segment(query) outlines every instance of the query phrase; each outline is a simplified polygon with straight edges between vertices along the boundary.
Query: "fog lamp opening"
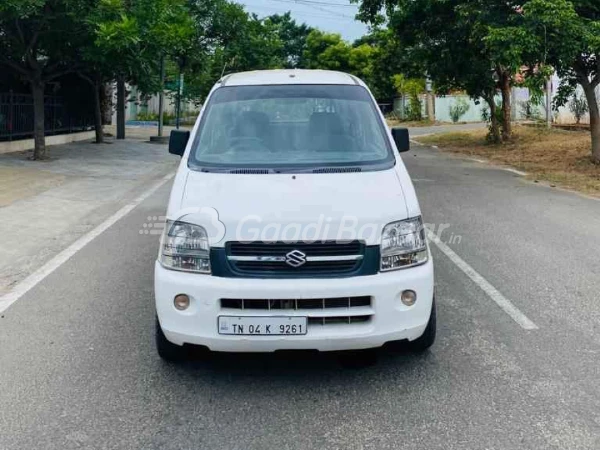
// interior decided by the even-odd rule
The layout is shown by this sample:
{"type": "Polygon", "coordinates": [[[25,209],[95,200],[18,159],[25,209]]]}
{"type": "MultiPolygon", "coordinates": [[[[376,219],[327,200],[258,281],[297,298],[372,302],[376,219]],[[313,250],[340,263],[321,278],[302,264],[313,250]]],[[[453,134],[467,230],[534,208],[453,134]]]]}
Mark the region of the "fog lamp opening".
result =
{"type": "Polygon", "coordinates": [[[181,311],[185,310],[189,307],[190,303],[190,300],[187,294],[179,294],[174,297],[174,305],[176,309],[181,311]]]}
{"type": "Polygon", "coordinates": [[[401,301],[407,306],[411,306],[415,304],[417,299],[417,295],[415,291],[411,290],[404,290],[401,295],[401,301]]]}

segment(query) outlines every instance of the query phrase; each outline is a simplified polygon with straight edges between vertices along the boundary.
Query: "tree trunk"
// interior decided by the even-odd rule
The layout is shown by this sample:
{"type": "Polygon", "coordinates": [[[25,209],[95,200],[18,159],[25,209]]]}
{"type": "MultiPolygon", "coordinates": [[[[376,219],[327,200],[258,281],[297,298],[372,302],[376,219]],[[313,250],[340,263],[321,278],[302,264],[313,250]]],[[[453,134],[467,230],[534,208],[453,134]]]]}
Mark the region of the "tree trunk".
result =
{"type": "Polygon", "coordinates": [[[490,122],[489,139],[492,143],[496,144],[500,143],[501,140],[499,126],[496,113],[496,104],[493,96],[486,99],[487,102],[490,109],[490,122]]]}
{"type": "Polygon", "coordinates": [[[94,94],[94,119],[96,143],[98,144],[104,142],[103,128],[102,123],[102,114],[100,98],[100,90],[102,86],[102,82],[96,81],[93,86],[94,94]]]}
{"type": "Polygon", "coordinates": [[[594,87],[587,79],[587,76],[585,81],[582,80],[581,84],[585,93],[589,109],[591,137],[592,143],[592,158],[595,163],[600,164],[600,110],[594,87]]]}
{"type": "Polygon", "coordinates": [[[117,110],[116,139],[125,139],[125,94],[126,96],[125,87],[125,81],[123,76],[119,76],[117,80],[117,110]]]}
{"type": "Polygon", "coordinates": [[[501,79],[502,105],[503,122],[502,131],[502,140],[506,142],[511,139],[512,135],[511,110],[511,93],[510,74],[507,72],[502,72],[501,79]]]}
{"type": "Polygon", "coordinates": [[[32,159],[37,160],[45,159],[47,157],[45,143],[45,114],[44,97],[45,83],[38,79],[31,81],[31,88],[33,100],[34,120],[34,150],[32,159]]]}

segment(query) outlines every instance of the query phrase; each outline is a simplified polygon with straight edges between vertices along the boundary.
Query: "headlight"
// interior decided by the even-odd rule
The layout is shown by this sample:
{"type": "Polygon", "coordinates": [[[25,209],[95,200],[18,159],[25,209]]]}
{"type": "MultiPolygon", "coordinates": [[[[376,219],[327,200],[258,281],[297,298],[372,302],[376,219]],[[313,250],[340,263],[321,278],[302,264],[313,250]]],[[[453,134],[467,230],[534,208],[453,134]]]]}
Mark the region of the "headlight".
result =
{"type": "Polygon", "coordinates": [[[425,235],[425,231],[420,217],[410,219],[391,223],[385,226],[382,233],[381,250],[381,271],[386,271],[405,268],[425,263],[428,259],[427,245],[425,235]]]}
{"type": "Polygon", "coordinates": [[[170,269],[193,272],[204,273],[211,273],[209,251],[209,244],[206,230],[200,226],[178,221],[167,221],[161,242],[160,261],[163,266],[170,269]]]}

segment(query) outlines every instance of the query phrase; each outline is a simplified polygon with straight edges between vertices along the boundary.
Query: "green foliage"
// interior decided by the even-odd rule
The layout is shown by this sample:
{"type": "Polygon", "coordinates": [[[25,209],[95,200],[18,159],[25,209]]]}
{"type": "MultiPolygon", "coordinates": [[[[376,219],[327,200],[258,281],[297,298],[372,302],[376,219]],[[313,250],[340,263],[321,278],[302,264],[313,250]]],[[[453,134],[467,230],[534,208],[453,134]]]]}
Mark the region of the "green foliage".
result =
{"type": "Polygon", "coordinates": [[[379,99],[390,99],[396,96],[396,90],[393,81],[393,75],[404,72],[404,61],[402,57],[403,53],[400,44],[389,30],[374,30],[374,31],[358,40],[352,46],[357,47],[367,43],[373,50],[370,58],[369,71],[368,75],[363,73],[363,79],[367,82],[375,97],[379,99]]]}
{"type": "Polygon", "coordinates": [[[312,30],[306,38],[306,47],[303,53],[303,63],[306,68],[315,69],[337,70],[353,74],[363,80],[369,86],[376,98],[389,98],[394,96],[395,92],[392,77],[393,73],[392,69],[393,65],[388,62],[391,57],[391,45],[388,34],[378,32],[363,38],[352,45],[342,40],[341,35],[333,33],[328,33],[318,30],[312,30]]]}
{"type": "Polygon", "coordinates": [[[503,125],[503,120],[502,103],[498,101],[494,100],[494,112],[492,113],[489,107],[483,107],[481,113],[481,117],[482,121],[488,123],[488,133],[486,137],[486,141],[491,144],[497,144],[500,143],[499,134],[502,130],[495,129],[493,125],[495,121],[501,129],[503,125]]]}
{"type": "Polygon", "coordinates": [[[341,35],[333,33],[328,33],[318,30],[312,30],[307,37],[306,44],[306,48],[303,54],[305,66],[309,69],[319,69],[342,70],[349,65],[350,46],[342,40],[341,35]]]}
{"type": "MultiPolygon", "coordinates": [[[[141,121],[158,121],[158,114],[154,112],[139,112],[136,116],[136,120],[141,121]]],[[[163,119],[165,124],[171,121],[175,120],[175,113],[163,112],[163,119]]]]}
{"type": "Polygon", "coordinates": [[[153,112],[143,112],[143,111],[137,113],[136,118],[137,121],[154,121],[158,120],[158,114],[153,112]]]}
{"type": "Polygon", "coordinates": [[[588,0],[530,0],[524,6],[525,17],[532,32],[538,36],[545,53],[545,61],[554,67],[561,78],[561,83],[553,106],[557,108],[568,103],[574,94],[578,85],[582,87],[587,100],[590,117],[590,128],[592,140],[592,155],[595,162],[600,163],[600,106],[595,92],[600,84],[600,2],[588,0]]]}
{"type": "Polygon", "coordinates": [[[455,123],[459,122],[460,118],[469,111],[470,107],[469,103],[463,98],[458,98],[454,104],[449,107],[449,112],[452,122],[455,123]]]}
{"type": "Polygon", "coordinates": [[[418,97],[409,97],[409,103],[406,105],[404,113],[405,119],[409,121],[419,121],[423,120],[422,105],[418,97]]]}
{"type": "Polygon", "coordinates": [[[582,118],[589,112],[589,108],[586,100],[584,96],[578,95],[576,91],[572,97],[569,103],[569,108],[576,120],[576,124],[580,124],[582,118]]]}
{"type": "MultiPolygon", "coordinates": [[[[285,56],[284,43],[280,37],[281,29],[281,24],[268,18],[263,20],[247,13],[242,6],[234,3],[223,2],[223,8],[220,29],[222,35],[220,39],[215,38],[201,58],[197,58],[195,62],[186,66],[185,71],[184,97],[189,100],[201,102],[215,82],[219,80],[223,74],[243,71],[282,68],[291,60],[285,56]]],[[[170,78],[176,79],[179,68],[174,66],[167,72],[170,78]]]]}
{"type": "Polygon", "coordinates": [[[298,24],[291,16],[289,11],[282,15],[275,14],[270,16],[266,19],[266,23],[270,23],[274,28],[278,37],[282,43],[280,58],[285,68],[302,68],[305,64],[303,59],[303,55],[306,48],[306,43],[308,36],[313,29],[305,24],[298,24]]]}
{"type": "Polygon", "coordinates": [[[407,78],[401,74],[397,74],[392,77],[397,93],[403,96],[407,96],[409,101],[405,108],[405,116],[407,120],[416,121],[422,120],[422,104],[419,97],[425,90],[425,80],[417,78],[407,78]]]}
{"type": "Polygon", "coordinates": [[[93,2],[84,0],[12,0],[10,1],[0,1],[0,66],[3,70],[7,67],[29,82],[34,81],[44,83],[64,74],[75,70],[87,25],[84,19],[93,7],[93,2]]]}
{"type": "Polygon", "coordinates": [[[381,24],[380,10],[385,9],[390,30],[403,47],[404,73],[411,77],[429,75],[435,84],[437,92],[446,93],[457,90],[464,90],[474,99],[483,98],[488,102],[492,101],[498,90],[503,90],[507,104],[506,113],[503,118],[508,134],[510,123],[510,87],[515,84],[515,75],[522,66],[533,66],[540,61],[540,48],[536,39],[515,3],[502,0],[361,0],[360,17],[373,25],[381,24]]]}
{"type": "Polygon", "coordinates": [[[417,96],[425,92],[425,79],[415,78],[408,78],[402,74],[397,74],[392,77],[393,78],[393,82],[397,92],[402,95],[417,96]]]}
{"type": "Polygon", "coordinates": [[[86,59],[95,71],[100,71],[109,79],[119,76],[123,76],[132,83],[136,84],[140,91],[146,93],[157,92],[160,88],[158,76],[160,55],[175,57],[180,56],[190,49],[195,29],[185,0],[137,0],[133,2],[121,0],[105,0],[98,3],[98,7],[88,19],[95,33],[93,41],[86,47],[86,59]]]}

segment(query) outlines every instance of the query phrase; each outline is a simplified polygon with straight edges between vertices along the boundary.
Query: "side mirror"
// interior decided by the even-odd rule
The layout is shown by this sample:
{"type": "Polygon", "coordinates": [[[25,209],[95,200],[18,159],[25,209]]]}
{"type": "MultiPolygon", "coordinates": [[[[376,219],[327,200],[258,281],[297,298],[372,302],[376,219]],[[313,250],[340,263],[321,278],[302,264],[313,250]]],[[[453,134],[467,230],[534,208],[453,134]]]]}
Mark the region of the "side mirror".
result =
{"type": "Polygon", "coordinates": [[[408,129],[404,128],[392,128],[392,135],[398,151],[401,152],[405,152],[410,150],[410,146],[409,133],[408,129]]]}
{"type": "Polygon", "coordinates": [[[169,153],[181,156],[183,155],[189,139],[190,135],[190,131],[176,130],[172,130],[170,136],[168,149],[169,153]]]}

